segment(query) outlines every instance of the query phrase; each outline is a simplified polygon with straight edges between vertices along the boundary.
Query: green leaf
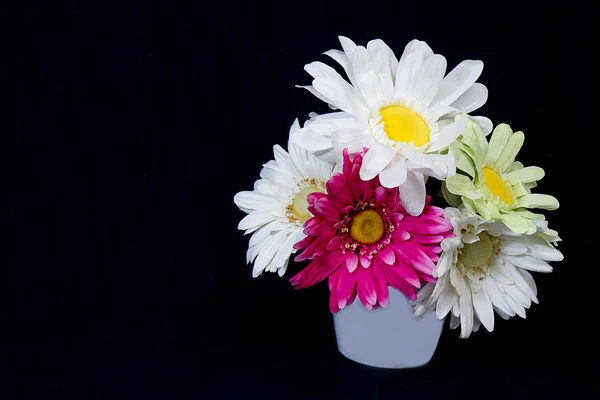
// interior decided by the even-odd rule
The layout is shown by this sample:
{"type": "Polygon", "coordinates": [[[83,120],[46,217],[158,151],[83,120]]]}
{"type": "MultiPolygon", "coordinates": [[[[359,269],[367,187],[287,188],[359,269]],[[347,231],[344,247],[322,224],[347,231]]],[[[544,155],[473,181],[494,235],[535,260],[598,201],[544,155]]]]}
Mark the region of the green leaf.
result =
{"type": "Polygon", "coordinates": [[[443,181],[441,189],[441,193],[444,198],[448,204],[454,207],[458,208],[462,205],[462,201],[461,197],[451,193],[447,190],[445,181],[444,183],[443,181]]]}

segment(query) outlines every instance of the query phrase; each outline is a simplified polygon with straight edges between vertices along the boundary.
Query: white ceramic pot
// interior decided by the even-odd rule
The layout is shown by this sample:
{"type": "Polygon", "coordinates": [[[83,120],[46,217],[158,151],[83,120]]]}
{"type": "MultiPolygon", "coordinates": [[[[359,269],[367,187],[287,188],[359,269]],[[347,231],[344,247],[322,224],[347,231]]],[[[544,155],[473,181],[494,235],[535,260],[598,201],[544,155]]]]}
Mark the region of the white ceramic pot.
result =
{"type": "Polygon", "coordinates": [[[425,365],[432,358],[442,331],[443,323],[432,313],[421,319],[416,319],[413,315],[413,308],[406,297],[401,293],[389,287],[390,297],[388,307],[367,311],[357,297],[351,306],[343,309],[333,315],[337,342],[339,350],[345,357],[362,364],[383,368],[411,368],[425,365]]]}

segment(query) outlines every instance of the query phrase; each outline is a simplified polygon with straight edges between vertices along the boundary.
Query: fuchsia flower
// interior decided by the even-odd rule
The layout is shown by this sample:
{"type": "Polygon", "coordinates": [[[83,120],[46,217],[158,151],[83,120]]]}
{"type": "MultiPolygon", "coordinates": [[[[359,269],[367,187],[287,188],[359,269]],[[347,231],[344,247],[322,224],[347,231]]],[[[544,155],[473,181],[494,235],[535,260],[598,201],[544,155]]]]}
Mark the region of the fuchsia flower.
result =
{"type": "Polygon", "coordinates": [[[416,300],[415,288],[421,287],[421,281],[435,282],[432,273],[441,251],[439,244],[444,238],[452,236],[452,226],[444,217],[442,209],[428,205],[431,199],[428,195],[425,208],[419,216],[411,216],[400,206],[398,189],[384,188],[377,177],[367,181],[361,180],[359,173],[363,160],[363,154],[357,154],[351,159],[346,148],[343,152],[343,172],[333,175],[326,184],[327,194],[316,192],[308,195],[309,210],[314,216],[304,223],[304,233],[308,236],[296,244],[294,248],[305,250],[295,257],[295,261],[312,260],[307,267],[291,278],[290,282],[298,289],[310,287],[329,277],[330,299],[330,310],[334,313],[351,304],[357,295],[367,310],[379,307],[386,307],[389,299],[388,285],[402,292],[411,300],[416,300]]]}

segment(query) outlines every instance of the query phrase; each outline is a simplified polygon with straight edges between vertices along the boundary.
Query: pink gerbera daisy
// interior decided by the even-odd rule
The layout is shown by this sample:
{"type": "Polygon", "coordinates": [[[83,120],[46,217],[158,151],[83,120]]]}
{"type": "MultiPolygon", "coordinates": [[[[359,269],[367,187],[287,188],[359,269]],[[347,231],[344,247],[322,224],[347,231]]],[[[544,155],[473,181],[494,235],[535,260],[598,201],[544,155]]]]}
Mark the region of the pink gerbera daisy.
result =
{"type": "Polygon", "coordinates": [[[351,304],[357,295],[367,310],[379,307],[386,307],[389,299],[388,285],[403,293],[411,300],[416,300],[415,288],[421,287],[421,281],[435,282],[432,273],[441,251],[439,244],[445,237],[452,236],[452,226],[444,217],[442,209],[428,205],[431,199],[427,196],[425,208],[419,216],[411,216],[400,206],[398,190],[383,187],[377,177],[367,181],[361,179],[359,174],[364,154],[355,154],[351,160],[347,150],[343,150],[343,171],[332,176],[326,184],[327,193],[314,192],[308,196],[309,210],[313,216],[304,225],[304,233],[308,236],[293,247],[305,250],[295,257],[295,261],[312,260],[307,267],[291,278],[290,282],[298,289],[307,288],[329,277],[330,299],[330,310],[334,313],[351,304]]]}

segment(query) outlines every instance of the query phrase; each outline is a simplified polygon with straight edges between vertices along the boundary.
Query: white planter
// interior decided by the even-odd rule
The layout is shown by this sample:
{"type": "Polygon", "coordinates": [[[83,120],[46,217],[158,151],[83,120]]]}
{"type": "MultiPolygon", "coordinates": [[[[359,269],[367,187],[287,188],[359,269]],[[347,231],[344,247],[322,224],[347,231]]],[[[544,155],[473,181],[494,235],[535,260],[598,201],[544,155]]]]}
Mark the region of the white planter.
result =
{"type": "Polygon", "coordinates": [[[354,302],[350,307],[346,307],[333,315],[337,342],[339,350],[345,357],[362,364],[383,368],[410,368],[424,365],[432,358],[442,331],[443,321],[439,321],[434,312],[418,320],[413,315],[413,309],[408,300],[403,294],[389,287],[390,297],[388,307],[370,311],[366,310],[358,298],[354,302]]]}

